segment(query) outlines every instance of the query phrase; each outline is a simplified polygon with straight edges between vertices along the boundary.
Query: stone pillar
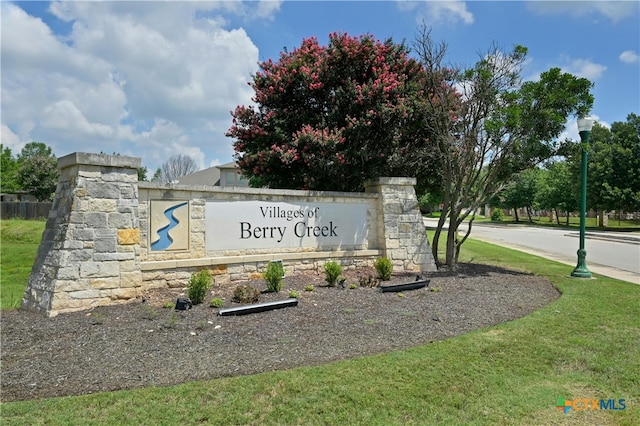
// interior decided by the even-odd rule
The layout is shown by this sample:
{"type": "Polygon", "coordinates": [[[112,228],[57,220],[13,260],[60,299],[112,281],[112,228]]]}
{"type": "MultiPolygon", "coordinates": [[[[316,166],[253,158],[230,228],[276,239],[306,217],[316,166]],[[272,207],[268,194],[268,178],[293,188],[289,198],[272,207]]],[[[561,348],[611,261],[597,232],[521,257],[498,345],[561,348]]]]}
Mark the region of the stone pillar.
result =
{"type": "Polygon", "coordinates": [[[38,312],[48,316],[131,300],[137,297],[141,285],[140,248],[137,171],[141,164],[140,158],[82,153],[74,153],[58,159],[58,167],[61,173],[53,204],[22,302],[22,309],[38,312]]]}
{"type": "Polygon", "coordinates": [[[437,269],[427,237],[423,218],[420,212],[414,186],[416,182],[416,178],[398,177],[382,177],[366,182],[365,191],[370,193],[375,192],[379,194],[378,234],[379,238],[378,246],[392,262],[396,271],[409,272],[420,272],[433,271],[437,269]]]}

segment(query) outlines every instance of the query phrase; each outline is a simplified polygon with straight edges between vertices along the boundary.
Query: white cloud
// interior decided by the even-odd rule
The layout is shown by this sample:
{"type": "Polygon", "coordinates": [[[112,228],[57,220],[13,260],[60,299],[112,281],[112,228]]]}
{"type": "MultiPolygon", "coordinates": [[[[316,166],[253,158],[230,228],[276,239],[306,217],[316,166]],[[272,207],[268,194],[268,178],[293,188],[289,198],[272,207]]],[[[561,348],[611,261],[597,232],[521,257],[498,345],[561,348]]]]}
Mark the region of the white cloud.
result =
{"type": "Polygon", "coordinates": [[[75,151],[110,152],[142,156],[143,164],[154,169],[172,155],[179,153],[192,155],[199,167],[205,167],[213,161],[228,161],[232,153],[231,141],[223,135],[231,123],[230,111],[240,104],[248,104],[253,93],[247,83],[257,68],[258,50],[243,28],[225,29],[226,20],[221,13],[234,13],[247,19],[268,19],[280,9],[280,1],[254,3],[228,2],[157,2],[53,2],[50,7],[51,14],[71,25],[71,31],[64,38],[55,34],[41,19],[30,16],[17,6],[9,3],[2,3],[2,133],[19,138],[21,144],[36,139],[52,147],[57,156],[75,151]]]}
{"type": "Polygon", "coordinates": [[[630,50],[629,50],[622,52],[619,57],[620,60],[625,63],[631,64],[640,62],[640,55],[634,51],[630,50]]]}
{"type": "Polygon", "coordinates": [[[603,16],[615,23],[627,18],[637,19],[638,10],[639,8],[637,2],[629,1],[529,1],[527,4],[528,9],[538,14],[557,15],[566,14],[572,16],[579,17],[595,15],[596,16],[603,16]]]}
{"type": "Polygon", "coordinates": [[[587,59],[580,59],[564,58],[565,64],[560,67],[566,72],[592,81],[599,80],[607,69],[607,67],[603,65],[595,63],[587,59]]]}
{"type": "Polygon", "coordinates": [[[413,11],[416,15],[416,21],[419,23],[424,21],[432,23],[456,23],[461,22],[465,24],[472,24],[474,21],[474,15],[467,10],[466,2],[457,0],[419,2],[407,0],[396,0],[399,9],[405,11],[413,11]]]}

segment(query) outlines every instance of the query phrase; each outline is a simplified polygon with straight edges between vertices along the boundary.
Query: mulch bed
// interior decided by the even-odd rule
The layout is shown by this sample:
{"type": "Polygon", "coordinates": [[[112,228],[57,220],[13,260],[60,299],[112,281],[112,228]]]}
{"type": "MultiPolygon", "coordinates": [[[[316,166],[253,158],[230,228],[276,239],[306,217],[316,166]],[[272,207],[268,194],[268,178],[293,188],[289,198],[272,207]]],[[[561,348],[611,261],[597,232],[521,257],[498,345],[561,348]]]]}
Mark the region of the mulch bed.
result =
{"type": "MultiPolygon", "coordinates": [[[[234,286],[213,289],[205,302],[183,312],[162,306],[185,296],[185,289],[168,289],[149,291],[140,300],[124,305],[98,307],[90,311],[63,314],[50,318],[24,311],[3,311],[1,317],[1,398],[3,402],[175,384],[194,381],[315,365],[361,356],[403,349],[442,340],[476,329],[516,319],[544,306],[559,297],[557,289],[545,279],[529,274],[479,264],[462,264],[454,271],[441,271],[423,274],[421,278],[430,279],[429,287],[397,293],[359,285],[376,274],[372,267],[345,271],[346,287],[327,287],[323,274],[307,274],[284,277],[284,290],[279,293],[262,293],[260,302],[286,299],[290,290],[299,292],[298,306],[239,316],[219,316],[218,309],[208,306],[213,297],[223,297],[226,307],[239,306],[231,301],[234,286]],[[314,291],[304,291],[307,285],[314,285],[314,291]],[[356,284],[357,288],[351,290],[348,284],[356,284]]],[[[383,285],[413,282],[416,275],[396,275],[383,285]]],[[[262,291],[267,287],[263,279],[247,283],[262,291]]]]}

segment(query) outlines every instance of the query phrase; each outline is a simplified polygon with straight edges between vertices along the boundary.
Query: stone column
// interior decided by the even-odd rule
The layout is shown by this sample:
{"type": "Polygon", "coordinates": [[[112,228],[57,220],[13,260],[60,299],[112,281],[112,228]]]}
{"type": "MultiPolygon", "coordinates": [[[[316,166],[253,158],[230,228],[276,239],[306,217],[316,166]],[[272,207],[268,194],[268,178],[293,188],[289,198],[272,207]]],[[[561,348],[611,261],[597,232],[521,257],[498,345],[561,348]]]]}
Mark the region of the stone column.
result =
{"type": "Polygon", "coordinates": [[[383,249],[386,255],[392,262],[396,271],[409,272],[420,272],[433,271],[437,269],[427,237],[423,218],[419,209],[418,202],[414,187],[417,179],[404,177],[381,177],[365,183],[365,192],[375,192],[379,194],[378,235],[379,235],[378,248],[383,249]]]}
{"type": "Polygon", "coordinates": [[[140,230],[139,226],[137,170],[141,164],[140,158],[82,153],[74,153],[58,159],[61,176],[57,187],[53,206],[50,212],[37,255],[22,302],[22,309],[38,312],[48,316],[131,300],[137,297],[141,285],[140,250],[140,230]]]}

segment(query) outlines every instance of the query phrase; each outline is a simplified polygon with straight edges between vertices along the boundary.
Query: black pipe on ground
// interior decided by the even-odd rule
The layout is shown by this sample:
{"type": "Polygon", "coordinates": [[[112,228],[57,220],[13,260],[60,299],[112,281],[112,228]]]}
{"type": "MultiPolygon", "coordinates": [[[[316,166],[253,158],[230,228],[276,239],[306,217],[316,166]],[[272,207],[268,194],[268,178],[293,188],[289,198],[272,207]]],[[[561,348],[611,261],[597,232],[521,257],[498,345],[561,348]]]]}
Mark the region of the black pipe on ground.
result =
{"type": "Polygon", "coordinates": [[[424,280],[420,281],[417,281],[409,283],[393,285],[384,286],[380,286],[380,292],[384,293],[385,292],[397,292],[418,289],[423,288],[429,284],[431,280],[424,280]]]}
{"type": "Polygon", "coordinates": [[[295,298],[290,298],[285,300],[271,302],[267,302],[227,308],[223,308],[219,310],[218,315],[222,316],[241,315],[260,312],[277,309],[297,306],[299,300],[295,298]]]}

